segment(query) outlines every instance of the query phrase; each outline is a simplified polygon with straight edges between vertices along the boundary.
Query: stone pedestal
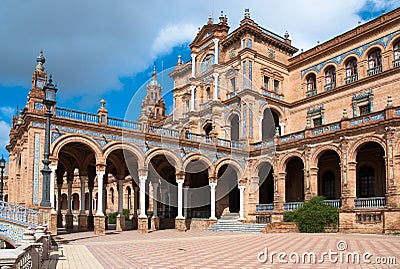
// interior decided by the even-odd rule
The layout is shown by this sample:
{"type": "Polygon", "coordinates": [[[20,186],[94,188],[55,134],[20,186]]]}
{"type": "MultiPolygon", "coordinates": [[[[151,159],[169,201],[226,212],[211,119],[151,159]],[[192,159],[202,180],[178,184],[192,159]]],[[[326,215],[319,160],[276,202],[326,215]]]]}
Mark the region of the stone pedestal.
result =
{"type": "Polygon", "coordinates": [[[160,228],[160,218],[158,217],[152,217],[151,220],[151,227],[152,231],[159,230],[160,228]]]}
{"type": "Polygon", "coordinates": [[[49,221],[49,225],[48,228],[51,233],[51,235],[55,236],[56,234],[57,236],[57,226],[58,228],[57,224],[58,216],[56,213],[52,213],[49,221]]]}
{"type": "Polygon", "coordinates": [[[116,218],[116,231],[124,231],[126,229],[125,226],[125,216],[123,215],[118,215],[116,218]]]}
{"type": "Polygon", "coordinates": [[[71,230],[73,230],[73,215],[71,214],[67,214],[66,217],[66,229],[71,230]]]}
{"type": "Polygon", "coordinates": [[[175,221],[175,230],[178,231],[183,232],[187,230],[186,223],[186,222],[185,218],[176,218],[175,221]]]}
{"type": "Polygon", "coordinates": [[[59,228],[63,228],[63,215],[60,213],[58,213],[57,216],[57,227],[59,228]]]}
{"type": "Polygon", "coordinates": [[[87,231],[87,215],[79,215],[78,218],[78,231],[87,231]]]}
{"type": "Polygon", "coordinates": [[[105,235],[105,217],[103,216],[94,216],[94,231],[95,235],[105,235]]]}
{"type": "Polygon", "coordinates": [[[138,232],[143,233],[148,233],[148,219],[147,217],[143,218],[140,217],[136,220],[138,220],[138,232]]]}
{"type": "Polygon", "coordinates": [[[93,230],[94,228],[94,219],[93,215],[89,215],[88,217],[87,215],[87,229],[89,230],[93,230]]]}
{"type": "Polygon", "coordinates": [[[50,221],[51,215],[51,207],[40,207],[39,210],[39,224],[43,226],[48,226],[50,221]]]}
{"type": "Polygon", "coordinates": [[[271,223],[276,223],[283,222],[284,220],[283,212],[279,211],[274,211],[272,215],[271,216],[271,223]]]}

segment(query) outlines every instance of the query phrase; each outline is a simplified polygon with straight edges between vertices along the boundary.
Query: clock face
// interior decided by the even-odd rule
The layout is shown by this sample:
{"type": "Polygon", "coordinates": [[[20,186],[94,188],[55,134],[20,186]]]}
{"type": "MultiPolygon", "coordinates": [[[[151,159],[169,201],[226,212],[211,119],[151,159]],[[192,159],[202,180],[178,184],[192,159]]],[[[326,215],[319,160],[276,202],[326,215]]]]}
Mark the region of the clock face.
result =
{"type": "Polygon", "coordinates": [[[44,86],[44,81],[40,80],[39,79],[36,83],[36,87],[41,88],[45,87],[44,86]]]}

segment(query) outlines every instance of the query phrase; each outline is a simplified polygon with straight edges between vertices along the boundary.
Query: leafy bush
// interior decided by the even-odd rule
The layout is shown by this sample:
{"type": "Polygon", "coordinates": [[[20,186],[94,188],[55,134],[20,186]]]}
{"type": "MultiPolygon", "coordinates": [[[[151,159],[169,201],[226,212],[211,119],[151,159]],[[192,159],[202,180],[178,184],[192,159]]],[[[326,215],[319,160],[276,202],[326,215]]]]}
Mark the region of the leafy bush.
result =
{"type": "Polygon", "coordinates": [[[115,213],[109,213],[108,216],[108,223],[111,224],[116,224],[116,218],[118,214],[118,212],[113,212],[115,213]]]}
{"type": "Polygon", "coordinates": [[[324,197],[318,196],[320,197],[314,197],[309,201],[304,203],[303,207],[300,208],[295,211],[284,212],[284,221],[289,222],[298,222],[300,232],[309,233],[318,233],[323,232],[325,227],[330,227],[337,228],[338,220],[338,209],[330,205],[326,205],[324,202],[324,197]]]}
{"type": "Polygon", "coordinates": [[[123,209],[123,215],[125,216],[125,220],[129,220],[130,218],[130,210],[128,209],[123,209]]]}

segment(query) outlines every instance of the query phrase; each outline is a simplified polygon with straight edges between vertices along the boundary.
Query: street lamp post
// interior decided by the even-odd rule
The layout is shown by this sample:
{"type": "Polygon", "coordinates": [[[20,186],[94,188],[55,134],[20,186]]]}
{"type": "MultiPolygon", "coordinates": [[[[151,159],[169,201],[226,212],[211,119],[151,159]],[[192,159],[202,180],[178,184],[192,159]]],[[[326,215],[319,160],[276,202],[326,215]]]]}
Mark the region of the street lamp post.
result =
{"type": "Polygon", "coordinates": [[[52,76],[50,74],[50,79],[43,88],[44,92],[44,98],[43,103],[47,109],[45,113],[46,118],[45,135],[44,157],[43,162],[44,166],[41,171],[43,176],[42,193],[42,200],[40,204],[41,207],[51,207],[50,196],[50,178],[51,170],[49,167],[50,162],[49,158],[50,140],[50,119],[52,115],[52,109],[56,103],[56,93],[58,89],[54,85],[52,80],[52,76]]]}
{"type": "Polygon", "coordinates": [[[1,177],[0,182],[0,200],[3,201],[3,176],[4,170],[6,163],[5,159],[4,158],[2,154],[2,158],[0,160],[1,177]]]}

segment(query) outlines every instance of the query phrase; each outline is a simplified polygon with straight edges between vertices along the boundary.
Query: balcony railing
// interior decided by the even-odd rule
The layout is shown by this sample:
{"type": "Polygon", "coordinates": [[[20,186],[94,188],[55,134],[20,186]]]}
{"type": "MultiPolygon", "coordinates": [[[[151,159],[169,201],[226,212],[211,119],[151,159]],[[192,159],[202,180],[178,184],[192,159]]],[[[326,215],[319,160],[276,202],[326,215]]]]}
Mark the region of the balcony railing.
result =
{"type": "Polygon", "coordinates": [[[339,123],[334,123],[334,124],[318,127],[315,128],[311,131],[312,135],[317,135],[325,133],[327,133],[339,130],[341,129],[341,124],[339,123]]]}
{"type": "Polygon", "coordinates": [[[306,93],[306,97],[309,97],[313,96],[317,94],[317,90],[315,88],[314,90],[308,91],[306,93]]]}
{"type": "Polygon", "coordinates": [[[39,212],[35,210],[18,205],[2,201],[0,201],[0,219],[4,219],[10,221],[33,227],[37,226],[39,222],[39,212]]]}
{"type": "Polygon", "coordinates": [[[339,208],[341,207],[341,201],[340,199],[337,199],[333,200],[324,200],[324,203],[327,205],[331,205],[332,207],[339,208]]]}
{"type": "Polygon", "coordinates": [[[269,91],[264,89],[262,89],[262,95],[273,98],[274,99],[280,100],[284,100],[284,99],[283,95],[281,95],[276,92],[269,91]]]}
{"type": "Polygon", "coordinates": [[[180,132],[178,130],[167,128],[156,126],[149,126],[148,128],[148,132],[151,134],[153,134],[161,136],[166,136],[175,138],[179,138],[179,136],[180,132]]]}
{"type": "Polygon", "coordinates": [[[206,135],[194,133],[188,132],[185,134],[185,138],[188,140],[189,140],[201,143],[212,144],[213,142],[211,137],[206,135]]]}
{"type": "Polygon", "coordinates": [[[284,203],[284,210],[287,211],[292,211],[296,210],[304,205],[304,202],[288,202],[284,203]]]}
{"type": "Polygon", "coordinates": [[[345,84],[353,83],[354,82],[358,80],[358,74],[354,74],[354,75],[349,76],[345,78],[345,84]]]}
{"type": "Polygon", "coordinates": [[[398,60],[394,60],[393,63],[393,68],[396,68],[400,66],[400,59],[396,59],[398,60]]]}
{"type": "Polygon", "coordinates": [[[99,123],[99,119],[97,114],[95,114],[84,112],[69,109],[61,108],[56,108],[56,112],[55,114],[57,117],[75,120],[84,122],[93,123],[99,123]]]}
{"type": "Polygon", "coordinates": [[[256,212],[260,212],[271,211],[274,209],[274,204],[272,203],[268,203],[270,204],[260,204],[256,205],[256,212]]]}
{"type": "Polygon", "coordinates": [[[303,131],[296,133],[287,135],[280,137],[279,142],[281,143],[285,143],[290,142],[304,138],[305,136],[303,131]]]}
{"type": "Polygon", "coordinates": [[[336,87],[336,83],[334,81],[333,83],[327,84],[324,86],[324,90],[327,91],[334,89],[336,87]]]}
{"type": "Polygon", "coordinates": [[[376,121],[385,120],[386,117],[384,112],[375,112],[377,113],[372,113],[367,115],[358,117],[353,119],[350,121],[350,125],[351,127],[365,123],[368,123],[376,121]]]}
{"type": "Polygon", "coordinates": [[[382,208],[386,206],[386,197],[373,197],[369,198],[359,198],[355,199],[355,207],[358,208],[382,208]]]}
{"type": "Polygon", "coordinates": [[[378,74],[382,72],[382,66],[377,66],[377,67],[369,69],[367,72],[368,74],[368,76],[372,76],[378,74]]]}
{"type": "Polygon", "coordinates": [[[107,120],[107,125],[110,126],[119,128],[132,130],[137,131],[138,131],[142,130],[141,125],[141,124],[131,121],[114,118],[108,117],[107,120]]]}

